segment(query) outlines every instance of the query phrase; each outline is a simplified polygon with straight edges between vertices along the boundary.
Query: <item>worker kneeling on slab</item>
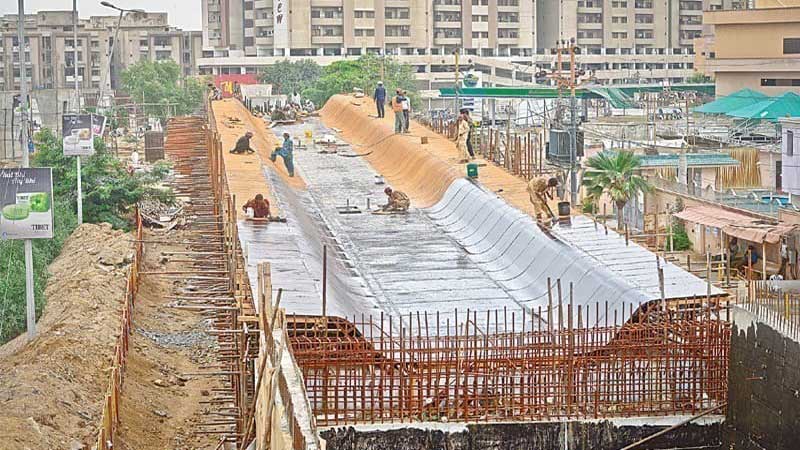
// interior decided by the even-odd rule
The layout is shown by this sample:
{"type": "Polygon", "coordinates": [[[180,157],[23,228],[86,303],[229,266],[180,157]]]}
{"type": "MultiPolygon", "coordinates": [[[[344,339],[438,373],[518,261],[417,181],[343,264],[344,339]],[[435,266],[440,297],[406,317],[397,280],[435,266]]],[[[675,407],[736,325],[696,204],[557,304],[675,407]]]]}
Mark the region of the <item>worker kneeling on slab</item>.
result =
{"type": "Polygon", "coordinates": [[[270,157],[271,162],[276,162],[277,155],[282,157],[288,173],[290,177],[294,177],[293,154],[293,142],[289,133],[285,132],[283,135],[284,139],[283,146],[275,148],[270,157]]]}
{"type": "Polygon", "coordinates": [[[552,191],[558,184],[557,178],[553,177],[536,177],[531,180],[527,186],[527,190],[530,196],[530,200],[534,208],[534,214],[537,220],[542,224],[549,226],[552,221],[557,219],[550,209],[546,201],[553,198],[552,191]],[[548,220],[543,222],[542,213],[548,214],[548,220]]]}
{"type": "Polygon", "coordinates": [[[251,153],[255,152],[250,146],[250,141],[253,136],[253,133],[248,131],[241,137],[237,141],[234,149],[230,150],[230,153],[236,154],[251,153]]]}
{"type": "Polygon", "coordinates": [[[242,207],[245,213],[248,214],[248,208],[252,209],[252,217],[257,219],[262,218],[270,218],[270,205],[268,201],[264,198],[262,194],[257,194],[254,198],[247,201],[242,207]]]}
{"type": "Polygon", "coordinates": [[[387,211],[406,212],[410,206],[410,200],[408,196],[404,193],[400,191],[394,190],[390,187],[386,187],[384,191],[388,197],[388,202],[382,209],[383,211],[387,211]]]}

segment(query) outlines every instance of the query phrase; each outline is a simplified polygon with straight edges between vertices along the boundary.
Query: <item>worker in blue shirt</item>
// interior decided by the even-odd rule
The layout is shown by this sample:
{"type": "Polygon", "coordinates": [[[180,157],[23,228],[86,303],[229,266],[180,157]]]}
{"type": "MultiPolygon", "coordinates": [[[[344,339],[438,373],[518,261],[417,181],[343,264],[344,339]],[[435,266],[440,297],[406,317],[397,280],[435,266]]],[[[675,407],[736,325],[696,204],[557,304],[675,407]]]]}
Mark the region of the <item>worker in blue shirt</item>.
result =
{"type": "Polygon", "coordinates": [[[289,133],[285,132],[283,135],[284,139],[283,146],[275,148],[270,157],[271,162],[276,162],[277,155],[282,157],[288,173],[290,177],[294,177],[293,154],[293,142],[289,133]]]}
{"type": "Polygon", "coordinates": [[[373,98],[376,104],[378,118],[382,118],[385,117],[385,109],[384,109],[386,101],[386,91],[383,85],[383,81],[379,81],[375,90],[373,98]]]}

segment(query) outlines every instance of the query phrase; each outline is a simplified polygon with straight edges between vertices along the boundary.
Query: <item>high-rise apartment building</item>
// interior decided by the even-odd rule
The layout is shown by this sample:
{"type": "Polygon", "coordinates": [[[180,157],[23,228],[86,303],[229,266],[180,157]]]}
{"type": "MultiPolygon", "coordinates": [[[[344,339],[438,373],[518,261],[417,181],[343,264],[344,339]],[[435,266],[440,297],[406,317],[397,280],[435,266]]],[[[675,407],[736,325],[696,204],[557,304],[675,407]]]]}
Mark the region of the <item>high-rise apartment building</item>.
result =
{"type": "Polygon", "coordinates": [[[323,65],[339,57],[368,53],[397,55],[417,67],[421,85],[436,88],[437,83],[450,83],[443,74],[451,70],[454,63],[452,53],[457,50],[466,60],[471,57],[477,68],[489,75],[490,84],[504,85],[530,81],[534,68],[551,68],[554,59],[552,50],[559,41],[574,39],[582,51],[577,60],[602,83],[678,82],[693,74],[693,41],[702,34],[702,10],[730,9],[745,0],[340,0],[201,0],[203,12],[203,58],[199,62],[201,73],[246,73],[283,58],[313,57],[323,65]]]}
{"type": "MultiPolygon", "coordinates": [[[[79,20],[77,43],[73,35],[73,16],[71,11],[42,11],[25,17],[25,72],[31,87],[46,89],[73,88],[76,66],[79,85],[82,89],[117,88],[119,75],[124,68],[141,60],[162,60],[171,59],[181,66],[184,76],[197,74],[197,59],[202,49],[202,34],[198,31],[183,31],[169,26],[166,13],[129,13],[123,16],[113,61],[109,61],[109,51],[118,21],[118,16],[95,16],[79,20]],[[76,45],[78,52],[76,62],[74,52],[76,45]]],[[[17,15],[0,16],[0,90],[19,90],[21,70],[17,32],[17,15]]]]}

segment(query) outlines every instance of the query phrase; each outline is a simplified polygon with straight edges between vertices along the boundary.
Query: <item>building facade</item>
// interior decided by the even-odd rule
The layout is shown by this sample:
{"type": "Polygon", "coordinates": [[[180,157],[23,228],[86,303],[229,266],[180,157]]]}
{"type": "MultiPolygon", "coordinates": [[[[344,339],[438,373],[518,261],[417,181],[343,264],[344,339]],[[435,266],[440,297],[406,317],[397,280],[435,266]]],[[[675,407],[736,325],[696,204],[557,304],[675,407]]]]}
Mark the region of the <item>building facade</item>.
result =
{"type": "MultiPolygon", "coordinates": [[[[129,13],[123,16],[113,60],[109,60],[109,53],[119,16],[95,16],[79,20],[77,44],[73,36],[73,15],[71,11],[41,11],[25,17],[25,70],[30,87],[44,89],[64,89],[74,87],[76,69],[80,89],[117,88],[119,75],[124,68],[141,60],[172,60],[181,66],[184,75],[197,75],[197,58],[201,55],[202,43],[202,33],[198,31],[183,31],[169,26],[167,13],[129,13]],[[78,53],[76,62],[74,51],[77,46],[78,53]]],[[[17,15],[0,16],[0,90],[19,90],[21,70],[17,32],[17,15]]]]}
{"type": "Polygon", "coordinates": [[[448,57],[455,51],[485,67],[477,69],[492,77],[497,85],[512,85],[516,82],[529,82],[535,70],[551,68],[555,58],[552,50],[559,42],[574,38],[581,49],[578,62],[602,83],[679,82],[692,75],[694,68],[693,43],[702,33],[703,9],[731,9],[745,0],[559,0],[301,0],[202,0],[204,57],[199,63],[202,71],[214,74],[263,66],[286,57],[312,57],[325,64],[328,57],[355,56],[367,53],[396,55],[417,66],[421,85],[434,85],[453,69],[448,57]]]}
{"type": "Polygon", "coordinates": [[[800,1],[786,0],[782,4],[796,4],[792,6],[773,7],[772,3],[758,3],[756,9],[723,11],[709,11],[704,14],[704,20],[709,27],[706,35],[703,50],[699,55],[701,68],[707,74],[715,78],[717,95],[725,95],[743,88],[749,88],[770,95],[779,95],[787,91],[800,92],[800,1]]]}

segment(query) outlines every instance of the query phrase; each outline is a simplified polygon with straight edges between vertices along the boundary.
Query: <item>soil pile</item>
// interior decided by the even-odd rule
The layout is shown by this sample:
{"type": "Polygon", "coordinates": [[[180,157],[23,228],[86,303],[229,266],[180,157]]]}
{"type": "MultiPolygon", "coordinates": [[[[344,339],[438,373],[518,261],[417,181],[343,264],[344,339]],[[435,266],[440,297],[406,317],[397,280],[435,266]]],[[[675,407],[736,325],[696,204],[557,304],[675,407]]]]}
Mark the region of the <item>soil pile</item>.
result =
{"type": "Polygon", "coordinates": [[[96,439],[96,425],[100,418],[104,396],[108,382],[108,372],[120,326],[119,319],[126,282],[127,271],[133,257],[132,235],[112,229],[108,224],[84,224],[66,241],[61,254],[50,266],[51,277],[46,288],[47,305],[38,325],[38,336],[29,344],[21,346],[19,340],[9,343],[0,360],[0,448],[11,450],[20,449],[74,449],[91,448],[96,439]]]}

